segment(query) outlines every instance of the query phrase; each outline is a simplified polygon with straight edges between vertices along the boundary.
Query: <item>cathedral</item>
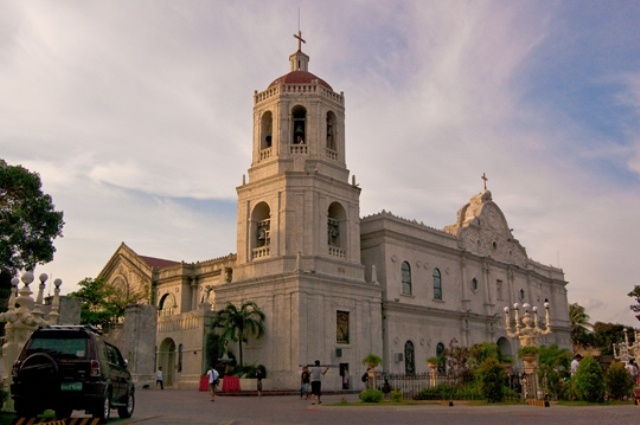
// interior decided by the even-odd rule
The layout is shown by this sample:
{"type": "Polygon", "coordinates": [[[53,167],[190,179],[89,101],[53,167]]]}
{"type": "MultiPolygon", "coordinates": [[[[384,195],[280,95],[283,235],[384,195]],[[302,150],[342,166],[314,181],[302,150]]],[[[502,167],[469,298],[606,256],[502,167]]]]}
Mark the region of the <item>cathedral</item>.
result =
{"type": "Polygon", "coordinates": [[[530,260],[524,247],[514,237],[506,219],[486,187],[461,207],[453,224],[439,230],[385,211],[361,218],[358,204],[362,189],[346,167],[345,94],[309,71],[309,56],[302,51],[301,32],[297,32],[298,48],[289,58],[290,72],[274,80],[265,90],[254,92],[252,158],[247,177],[237,189],[237,253],[191,264],[139,255],[123,242],[98,276],[122,290],[145,290],[155,310],[155,363],[164,368],[167,385],[193,388],[206,368],[205,341],[213,311],[229,303],[255,302],[266,315],[264,337],[249,340],[244,350],[245,364],[265,364],[267,371],[266,389],[298,388],[300,366],[320,359],[321,364],[336,366],[325,376],[324,389],[361,388],[359,377],[365,370],[362,359],[370,353],[383,357],[382,369],[390,373],[413,374],[426,372],[426,359],[443,353],[450,346],[496,341],[504,354],[515,355],[518,343],[506,337],[502,309],[519,301],[539,305],[550,302],[553,332],[542,341],[570,347],[570,331],[566,285],[563,270],[530,260]]]}

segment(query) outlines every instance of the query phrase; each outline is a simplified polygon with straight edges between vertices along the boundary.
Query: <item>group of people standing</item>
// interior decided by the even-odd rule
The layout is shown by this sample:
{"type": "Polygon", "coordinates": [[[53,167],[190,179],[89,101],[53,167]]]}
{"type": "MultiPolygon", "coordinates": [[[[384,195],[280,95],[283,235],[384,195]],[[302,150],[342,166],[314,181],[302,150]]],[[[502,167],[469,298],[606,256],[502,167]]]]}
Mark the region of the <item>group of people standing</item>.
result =
{"type": "MultiPolygon", "coordinates": [[[[301,377],[300,398],[308,400],[311,395],[314,401],[313,404],[321,404],[321,385],[322,377],[328,372],[329,367],[322,368],[319,360],[316,360],[313,366],[310,367],[306,365],[302,367],[301,377]]],[[[210,401],[215,402],[216,389],[220,381],[220,373],[212,366],[205,372],[208,379],[209,391],[211,397],[210,401]]],[[[256,385],[258,396],[262,396],[262,380],[264,376],[262,370],[259,368],[255,371],[256,385]]],[[[156,372],[156,387],[163,389],[164,385],[162,366],[156,372]]]]}
{"type": "Polygon", "coordinates": [[[319,360],[316,360],[313,366],[309,368],[307,365],[303,366],[301,376],[300,398],[308,400],[310,395],[314,398],[314,402],[311,404],[321,404],[321,382],[322,378],[328,371],[329,367],[321,368],[319,360]]]}

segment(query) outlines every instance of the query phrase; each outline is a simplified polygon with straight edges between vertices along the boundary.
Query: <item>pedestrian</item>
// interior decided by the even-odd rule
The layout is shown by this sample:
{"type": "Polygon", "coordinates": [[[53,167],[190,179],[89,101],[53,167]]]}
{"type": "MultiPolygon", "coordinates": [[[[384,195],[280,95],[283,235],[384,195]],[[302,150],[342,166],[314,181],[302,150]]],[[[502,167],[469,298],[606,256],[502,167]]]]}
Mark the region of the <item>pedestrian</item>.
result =
{"type": "Polygon", "coordinates": [[[312,393],[317,401],[312,404],[321,404],[321,381],[322,377],[326,374],[329,368],[327,366],[323,371],[320,365],[320,361],[315,359],[314,366],[310,370],[310,376],[312,393]]]}
{"type": "Polygon", "coordinates": [[[155,383],[156,389],[159,385],[162,391],[163,389],[163,370],[161,366],[156,370],[155,374],[155,378],[156,378],[155,383]]]}
{"type": "Polygon", "coordinates": [[[264,374],[263,376],[262,368],[258,367],[255,372],[256,382],[256,386],[258,397],[261,397],[262,393],[263,386],[262,381],[264,374]]]}
{"type": "Polygon", "coordinates": [[[303,396],[304,396],[306,400],[308,400],[310,392],[310,372],[308,366],[305,365],[302,370],[301,377],[301,382],[300,397],[302,400],[303,396]]]}
{"type": "Polygon", "coordinates": [[[574,376],[576,374],[579,364],[579,363],[582,359],[582,357],[580,354],[576,354],[571,362],[570,367],[570,372],[571,376],[574,376]]]}
{"type": "Polygon", "coordinates": [[[207,375],[209,379],[209,386],[210,390],[211,400],[213,403],[215,400],[215,396],[216,386],[218,385],[219,381],[219,374],[217,370],[212,366],[211,366],[207,372],[207,375]]]}
{"type": "Polygon", "coordinates": [[[384,395],[385,400],[387,400],[389,399],[389,395],[392,390],[392,388],[388,380],[388,377],[385,376],[384,379],[384,383],[382,387],[382,391],[384,395]]]}

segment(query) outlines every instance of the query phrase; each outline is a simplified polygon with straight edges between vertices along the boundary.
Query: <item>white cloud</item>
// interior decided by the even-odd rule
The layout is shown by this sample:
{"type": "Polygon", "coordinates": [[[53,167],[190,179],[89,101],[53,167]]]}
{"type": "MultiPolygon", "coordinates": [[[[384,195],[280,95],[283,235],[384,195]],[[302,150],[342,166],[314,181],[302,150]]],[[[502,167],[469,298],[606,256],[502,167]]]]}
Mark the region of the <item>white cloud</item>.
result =
{"type": "MultiPolygon", "coordinates": [[[[22,162],[41,173],[46,186],[68,221],[53,268],[76,279],[96,274],[122,239],[142,254],[192,261],[222,255],[235,248],[235,218],[196,209],[176,198],[235,200],[235,189],[250,162],[252,94],[288,70],[287,58],[293,49],[297,9],[288,2],[254,2],[249,5],[221,2],[138,2],[29,3],[7,2],[0,6],[0,146],[7,161],[22,162]]],[[[596,318],[620,317],[631,280],[640,273],[634,254],[640,235],[633,224],[638,205],[638,187],[620,186],[611,177],[580,162],[586,158],[609,157],[640,174],[640,143],[627,140],[601,140],[550,103],[530,103],[524,93],[531,68],[545,67],[541,59],[561,21],[556,19],[558,4],[487,2],[355,2],[342,3],[324,2],[302,2],[303,28],[312,71],[346,94],[347,109],[347,162],[362,186],[361,214],[386,209],[439,228],[454,221],[457,209],[481,188],[480,174],[487,172],[495,199],[531,256],[542,263],[561,263],[568,275],[570,299],[604,299],[606,304],[587,312],[596,318]]],[[[624,103],[640,105],[640,79],[629,77],[624,103]]]]}

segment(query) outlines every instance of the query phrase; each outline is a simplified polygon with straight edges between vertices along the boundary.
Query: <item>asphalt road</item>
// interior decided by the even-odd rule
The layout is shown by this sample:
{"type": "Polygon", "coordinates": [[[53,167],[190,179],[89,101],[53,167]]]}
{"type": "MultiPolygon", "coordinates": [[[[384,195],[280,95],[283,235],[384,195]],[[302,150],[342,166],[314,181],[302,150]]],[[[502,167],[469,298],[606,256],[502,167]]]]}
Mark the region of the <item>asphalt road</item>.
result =
{"type": "MultiPolygon", "coordinates": [[[[343,396],[326,396],[319,407],[293,396],[235,397],[218,397],[211,403],[207,394],[193,391],[163,390],[138,391],[136,411],[131,419],[112,423],[126,425],[133,424],[166,425],[186,424],[193,425],[205,424],[210,425],[296,425],[300,424],[357,425],[423,424],[436,425],[456,425],[460,424],[489,425],[503,424],[507,425],[640,425],[640,408],[632,405],[618,406],[599,406],[577,407],[555,406],[547,408],[524,406],[458,406],[450,407],[435,405],[413,406],[374,406],[354,407],[328,406],[328,404],[340,401],[343,396]]],[[[348,395],[347,400],[355,401],[358,396],[348,395]]]]}

